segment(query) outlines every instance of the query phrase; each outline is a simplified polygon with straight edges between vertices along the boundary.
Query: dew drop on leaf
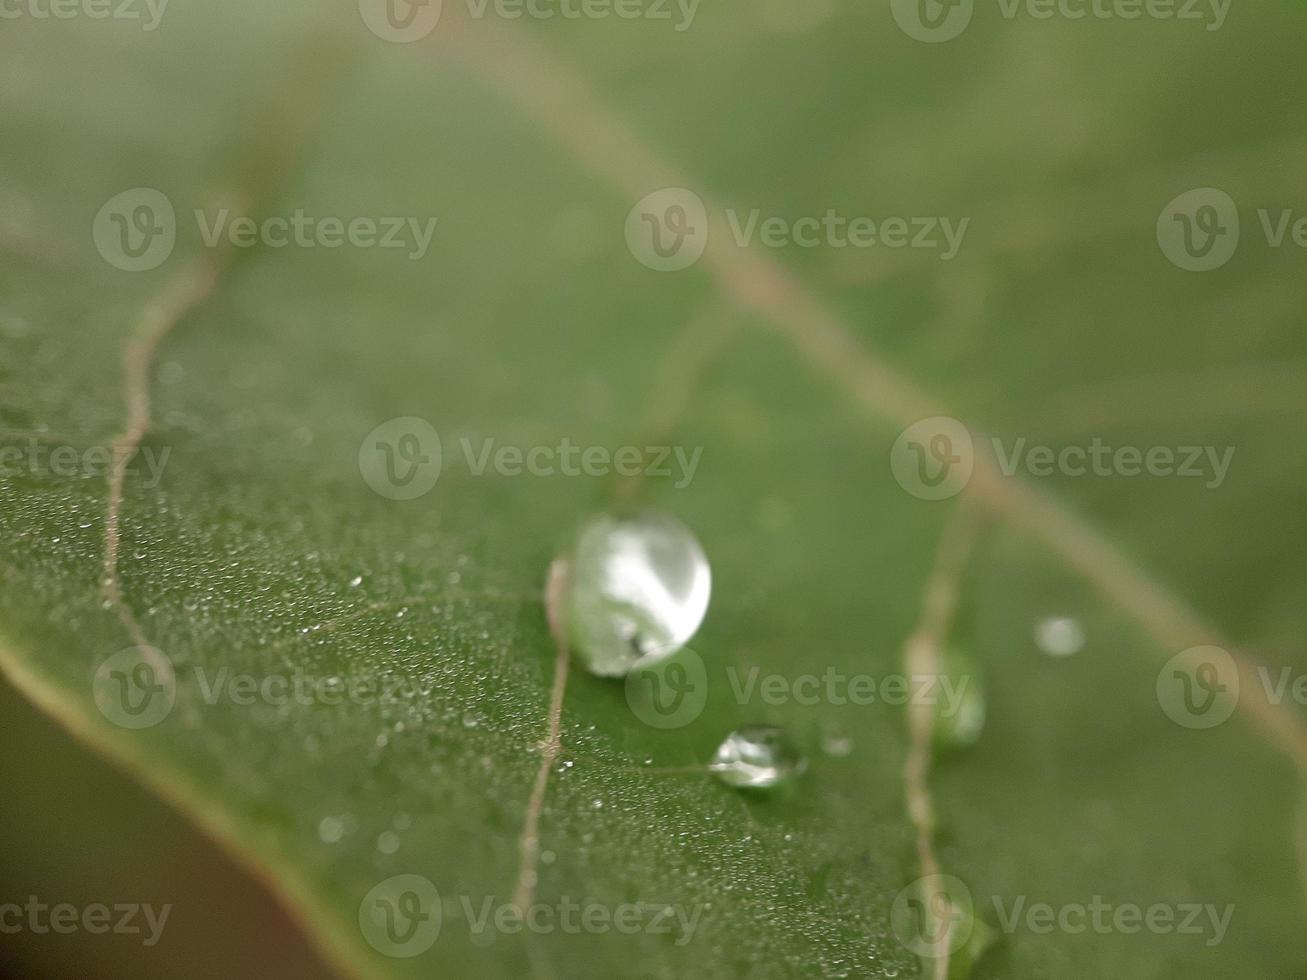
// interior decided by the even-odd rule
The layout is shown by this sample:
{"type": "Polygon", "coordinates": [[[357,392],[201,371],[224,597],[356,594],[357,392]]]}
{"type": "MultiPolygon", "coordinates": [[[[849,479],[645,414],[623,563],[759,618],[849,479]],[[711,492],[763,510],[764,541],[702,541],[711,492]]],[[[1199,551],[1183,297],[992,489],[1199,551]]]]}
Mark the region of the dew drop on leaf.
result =
{"type": "Polygon", "coordinates": [[[731,786],[746,788],[767,788],[791,781],[799,776],[806,768],[806,761],[783,730],[772,726],[755,725],[744,727],[730,734],[718,748],[708,768],[721,780],[731,786]]]}
{"type": "Polygon", "coordinates": [[[570,638],[583,665],[599,676],[625,676],[643,657],[666,657],[679,649],[696,633],[706,613],[711,589],[709,565],[699,542],[685,526],[669,515],[649,511],[626,515],[603,514],[590,519],[578,533],[571,557],[567,615],[570,638]]]}
{"type": "Polygon", "coordinates": [[[935,691],[933,740],[936,747],[943,750],[964,748],[975,743],[981,736],[986,718],[986,699],[978,665],[969,657],[954,650],[943,655],[939,680],[935,691]]]}

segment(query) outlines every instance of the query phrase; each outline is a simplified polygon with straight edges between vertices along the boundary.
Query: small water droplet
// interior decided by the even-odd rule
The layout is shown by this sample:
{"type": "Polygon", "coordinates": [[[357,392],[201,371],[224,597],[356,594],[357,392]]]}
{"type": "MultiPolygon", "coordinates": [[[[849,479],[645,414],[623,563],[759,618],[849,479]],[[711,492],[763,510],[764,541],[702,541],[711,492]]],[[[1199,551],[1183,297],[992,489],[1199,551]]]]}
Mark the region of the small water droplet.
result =
{"type": "Polygon", "coordinates": [[[939,749],[959,749],[972,745],[980,738],[986,719],[986,700],[979,668],[972,659],[956,651],[947,651],[942,658],[940,680],[935,692],[933,741],[939,749]]]}
{"type": "Polygon", "coordinates": [[[318,828],[318,836],[323,843],[332,844],[340,841],[344,833],[344,823],[338,817],[328,816],[321,819],[318,828]]]}
{"type": "Polygon", "coordinates": [[[1040,621],[1035,628],[1034,637],[1037,646],[1046,654],[1057,657],[1066,657],[1079,653],[1086,643],[1086,633],[1084,627],[1078,620],[1068,617],[1049,617],[1040,621]]]}
{"type": "Polygon", "coordinates": [[[671,515],[648,511],[629,515],[602,514],[587,521],[578,533],[571,557],[567,623],[577,652],[590,671],[601,676],[625,676],[643,656],[666,656],[681,648],[696,633],[706,613],[711,589],[710,569],[705,554],[692,533],[671,515]]]}
{"type": "Polygon", "coordinates": [[[840,758],[849,756],[853,749],[853,739],[849,736],[839,732],[830,731],[823,734],[821,746],[824,752],[830,756],[840,758]]]}
{"type": "Polygon", "coordinates": [[[723,782],[736,787],[765,788],[789,781],[800,775],[806,768],[806,762],[783,730],[772,726],[753,725],[742,728],[729,735],[718,749],[709,767],[723,782]]]}
{"type": "Polygon", "coordinates": [[[381,833],[377,839],[377,847],[380,852],[384,854],[394,854],[398,849],[400,844],[400,840],[397,834],[388,830],[381,833]]]}
{"type": "Polygon", "coordinates": [[[480,723],[480,719],[476,713],[471,711],[466,711],[462,717],[462,723],[463,727],[470,729],[478,727],[480,723]]]}
{"type": "Polygon", "coordinates": [[[350,587],[357,587],[361,585],[363,581],[363,575],[358,575],[351,579],[349,583],[350,587]]]}

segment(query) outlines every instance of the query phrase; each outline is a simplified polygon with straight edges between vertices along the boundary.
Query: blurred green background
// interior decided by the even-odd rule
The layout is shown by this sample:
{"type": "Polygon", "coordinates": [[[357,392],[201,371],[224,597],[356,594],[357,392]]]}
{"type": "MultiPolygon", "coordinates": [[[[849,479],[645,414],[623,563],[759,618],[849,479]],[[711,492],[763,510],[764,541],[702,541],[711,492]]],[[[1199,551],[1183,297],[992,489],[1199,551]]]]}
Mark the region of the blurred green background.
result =
{"type": "MultiPolygon", "coordinates": [[[[16,478],[0,483],[0,635],[105,744],[171,785],[314,898],[319,940],[355,946],[378,974],[521,976],[523,949],[443,940],[429,959],[382,961],[355,934],[358,897],[378,878],[412,869],[477,895],[510,887],[554,660],[539,608],[459,603],[458,588],[534,594],[569,525],[611,498],[610,481],[478,480],[452,466],[434,496],[408,511],[367,491],[356,469],[360,438],[391,416],[423,415],[452,437],[492,435],[505,443],[622,445],[645,426],[687,322],[728,320],[737,331],[702,369],[674,427],[677,443],[705,446],[704,465],[686,492],[655,481],[648,495],[701,533],[719,582],[700,643],[706,660],[781,670],[896,670],[947,509],[905,495],[886,463],[900,425],[865,408],[757,311],[731,311],[711,268],[653,273],[629,254],[622,225],[640,195],[681,179],[721,205],[779,215],[950,215],[971,219],[956,259],[918,250],[789,248],[767,253],[831,311],[848,335],[964,418],[1009,440],[1237,445],[1236,465],[1218,493],[1192,481],[1049,478],[1039,484],[1270,665],[1307,669],[1307,527],[1300,517],[1307,464],[1304,249],[1262,241],[1255,210],[1307,209],[1302,3],[1234,4],[1219,31],[1179,21],[1011,18],[983,2],[960,37],[928,45],[900,30],[888,2],[704,2],[689,30],[641,22],[471,19],[452,1],[428,41],[393,45],[367,31],[353,3],[172,3],[156,32],[116,21],[7,19],[0,28],[0,424],[7,435],[101,445],[122,427],[122,354],[148,305],[205,246],[185,219],[170,263],[138,277],[109,267],[94,250],[91,221],[110,196],[137,185],[164,188],[181,214],[229,202],[252,213],[435,214],[442,220],[425,262],[358,250],[252,249],[235,257],[219,291],[170,336],[153,371],[156,422],[146,443],[177,451],[158,493],[132,486],[124,519],[126,592],[162,645],[185,663],[419,677],[433,692],[393,711],[211,711],[203,734],[166,726],[137,736],[109,730],[88,698],[87,665],[128,641],[100,604],[104,485],[16,478]],[[1243,242],[1223,268],[1194,274],[1168,263],[1155,237],[1156,218],[1179,193],[1212,185],[1239,203],[1243,242]],[[305,626],[420,595],[407,621],[387,616],[295,645],[305,626]],[[359,832],[327,846],[319,822],[348,811],[359,832]],[[396,855],[375,846],[400,813],[414,826],[396,855]],[[607,107],[642,143],[592,125],[591,101],[607,107]]],[[[1151,685],[1171,650],[1003,524],[984,537],[967,584],[968,644],[986,671],[991,720],[981,744],[934,773],[943,861],[982,894],[1237,902],[1236,929],[1213,951],[1169,937],[1019,936],[990,952],[975,977],[1303,977],[1300,775],[1242,722],[1195,734],[1162,718],[1151,685]],[[1030,627],[1047,614],[1076,615],[1092,637],[1084,655],[1056,662],[1035,650],[1030,627]]],[[[815,759],[805,793],[757,807],[705,782],[629,774],[628,766],[693,766],[747,713],[719,691],[697,727],[665,734],[635,726],[616,689],[576,672],[569,687],[564,740],[579,764],[553,785],[543,824],[559,862],[541,870],[541,894],[713,896],[730,914],[696,947],[544,941],[559,976],[909,975],[915,964],[889,937],[887,907],[917,868],[900,782],[905,740],[902,713],[773,709],[815,759]],[[820,751],[830,725],[854,740],[848,758],[820,751]]],[[[313,976],[325,970],[266,892],[172,811],[72,741],[7,686],[0,689],[0,900],[173,902],[165,939],[145,956],[131,938],[3,936],[0,963],[19,976],[313,976]]]]}

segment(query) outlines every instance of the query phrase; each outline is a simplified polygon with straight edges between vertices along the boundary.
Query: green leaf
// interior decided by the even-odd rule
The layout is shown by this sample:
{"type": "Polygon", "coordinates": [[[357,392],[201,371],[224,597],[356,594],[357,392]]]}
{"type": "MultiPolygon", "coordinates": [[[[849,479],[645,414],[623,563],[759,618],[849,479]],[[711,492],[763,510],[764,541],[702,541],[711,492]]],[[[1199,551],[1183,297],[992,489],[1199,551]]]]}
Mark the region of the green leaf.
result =
{"type": "Polygon", "coordinates": [[[1214,35],[1180,21],[1007,21],[988,11],[948,46],[921,44],[897,30],[887,7],[843,5],[805,25],[779,9],[703,8],[689,31],[659,21],[470,19],[451,3],[428,41],[391,45],[367,30],[355,9],[242,1],[170,8],[155,32],[114,20],[7,20],[0,51],[5,136],[0,165],[0,426],[11,465],[0,483],[0,667],[27,696],[243,856],[284,896],[342,971],[375,976],[932,976],[893,925],[894,900],[927,871],[922,851],[969,888],[983,938],[960,953],[974,977],[1291,976],[1303,973],[1302,705],[1271,704],[1246,673],[1238,712],[1211,730],[1176,725],[1158,705],[1158,670],[1184,648],[1211,642],[1300,677],[1307,531],[1293,519],[1305,476],[1300,250],[1262,239],[1255,209],[1301,207],[1299,11],[1249,11],[1214,35]],[[548,569],[586,515],[633,499],[669,511],[696,531],[713,566],[713,604],[693,647],[706,679],[702,712],[662,728],[622,685],[570,669],[563,694],[543,597],[548,569]],[[966,492],[986,526],[950,580],[967,615],[934,624],[984,673],[985,732],[922,775],[934,820],[912,813],[910,712],[881,696],[931,622],[936,547],[959,504],[905,493],[889,462],[903,428],[935,414],[965,418],[976,438],[978,467],[966,492]],[[1236,447],[1227,478],[1002,475],[986,434],[1014,444],[1236,447]],[[723,209],[747,216],[969,217],[960,249],[737,246],[723,209]],[[1244,238],[1232,262],[1207,274],[1179,270],[1159,250],[1154,225],[1167,200],[1210,185],[1240,202],[1244,238]],[[677,185],[699,193],[712,223],[703,260],[679,272],[653,272],[628,249],[623,230],[637,200],[677,185]],[[746,795],[701,770],[726,733],[749,722],[784,726],[809,757],[793,791],[746,795]],[[1003,928],[1015,906],[1234,907],[1224,931],[1041,928],[1023,915],[1003,928]],[[406,248],[281,244],[297,213],[319,220],[402,217],[406,248]],[[135,188],[164,194],[176,215],[176,244],[155,268],[112,243],[156,229],[135,188]],[[1047,616],[1073,616],[1089,639],[1073,657],[1045,656],[1032,633],[1047,616]],[[384,468],[432,456],[410,417],[439,433],[440,477],[424,494],[384,468]],[[204,242],[222,220],[286,218],[252,247],[204,242]],[[639,480],[619,479],[614,454],[623,446],[681,449],[639,480]],[[601,463],[565,473],[568,447],[602,447],[601,463]],[[384,928],[386,911],[416,913],[412,943],[384,928]],[[518,932],[509,906],[522,897],[541,910],[518,932]],[[120,482],[103,465],[114,445],[131,455],[120,482]],[[555,473],[519,472],[542,446],[555,473]],[[854,704],[853,677],[879,697],[854,704]]]}

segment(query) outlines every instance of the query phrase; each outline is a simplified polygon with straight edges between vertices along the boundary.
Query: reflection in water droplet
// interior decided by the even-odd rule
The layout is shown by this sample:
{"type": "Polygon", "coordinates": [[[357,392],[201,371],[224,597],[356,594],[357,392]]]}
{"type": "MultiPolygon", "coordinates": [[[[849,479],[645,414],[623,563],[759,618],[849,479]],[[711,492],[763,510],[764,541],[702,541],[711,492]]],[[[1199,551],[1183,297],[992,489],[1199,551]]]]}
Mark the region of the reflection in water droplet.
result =
{"type": "Polygon", "coordinates": [[[794,779],[806,769],[806,762],[783,730],[772,726],[753,725],[742,728],[728,736],[718,749],[709,767],[723,782],[736,787],[762,788],[774,786],[794,779]]]}
{"type": "Polygon", "coordinates": [[[1086,634],[1083,626],[1078,620],[1068,617],[1050,617],[1040,621],[1035,628],[1034,638],[1037,645],[1045,654],[1061,658],[1079,653],[1086,643],[1086,634]]]}
{"type": "Polygon", "coordinates": [[[709,564],[695,536],[673,517],[652,511],[629,515],[602,514],[588,521],[578,534],[571,559],[567,615],[568,629],[580,658],[591,672],[603,676],[624,676],[644,656],[666,657],[680,648],[696,633],[706,613],[711,589],[709,564]]]}

